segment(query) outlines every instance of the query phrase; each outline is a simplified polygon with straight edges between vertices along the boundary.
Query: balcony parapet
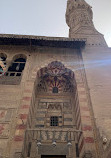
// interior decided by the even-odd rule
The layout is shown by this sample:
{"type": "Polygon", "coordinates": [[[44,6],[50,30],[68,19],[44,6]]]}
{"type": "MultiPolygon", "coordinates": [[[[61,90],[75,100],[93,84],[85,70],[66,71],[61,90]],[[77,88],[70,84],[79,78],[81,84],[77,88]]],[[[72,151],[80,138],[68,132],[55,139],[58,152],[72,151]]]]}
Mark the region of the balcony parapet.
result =
{"type": "Polygon", "coordinates": [[[13,76],[11,76],[11,72],[10,73],[6,73],[5,75],[0,77],[0,84],[7,85],[19,85],[21,80],[21,76],[22,78],[21,73],[16,72],[17,73],[13,72],[15,73],[12,73],[13,76]]]}
{"type": "Polygon", "coordinates": [[[74,128],[69,128],[71,129],[67,128],[62,129],[60,128],[54,128],[56,129],[52,128],[50,129],[48,128],[42,129],[38,128],[40,129],[27,129],[26,132],[25,137],[27,141],[31,141],[36,140],[45,141],[49,140],[48,141],[56,140],[54,141],[64,142],[65,140],[65,142],[70,140],[71,141],[75,141],[76,136],[78,133],[82,133],[82,131],[80,130],[78,130],[74,128]]]}

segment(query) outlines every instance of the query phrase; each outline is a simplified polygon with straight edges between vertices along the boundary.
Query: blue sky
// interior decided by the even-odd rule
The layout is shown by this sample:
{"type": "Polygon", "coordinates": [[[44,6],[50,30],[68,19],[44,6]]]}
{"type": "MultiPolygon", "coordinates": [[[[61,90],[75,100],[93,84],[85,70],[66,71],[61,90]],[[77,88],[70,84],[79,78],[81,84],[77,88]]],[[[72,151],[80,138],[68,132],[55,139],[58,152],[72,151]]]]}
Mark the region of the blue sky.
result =
{"type": "MultiPolygon", "coordinates": [[[[9,34],[19,34],[48,36],[59,36],[68,37],[68,27],[66,24],[65,20],[65,16],[66,6],[67,0],[0,0],[0,24],[1,22],[0,29],[0,33],[9,34]]],[[[94,17],[94,24],[98,31],[105,35],[105,38],[109,46],[111,46],[111,17],[110,19],[111,11],[111,0],[85,0],[93,7],[94,17]]]]}

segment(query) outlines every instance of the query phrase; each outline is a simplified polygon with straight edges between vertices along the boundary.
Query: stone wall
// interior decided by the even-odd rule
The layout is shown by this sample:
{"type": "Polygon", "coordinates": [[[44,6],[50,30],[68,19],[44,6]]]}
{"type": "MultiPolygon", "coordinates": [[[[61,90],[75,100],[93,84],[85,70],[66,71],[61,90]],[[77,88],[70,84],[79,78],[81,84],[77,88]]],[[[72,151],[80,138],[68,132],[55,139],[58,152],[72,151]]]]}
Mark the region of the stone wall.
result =
{"type": "MultiPolygon", "coordinates": [[[[6,157],[13,158],[15,153],[19,153],[23,150],[24,138],[25,131],[27,127],[29,128],[33,127],[31,126],[32,121],[30,117],[30,112],[32,106],[35,101],[35,87],[37,80],[37,72],[42,68],[46,66],[53,61],[59,61],[64,64],[66,68],[71,69],[75,73],[75,77],[77,85],[78,97],[78,101],[76,103],[76,107],[77,112],[76,116],[78,129],[83,129],[83,134],[79,136],[79,149],[81,153],[80,157],[81,156],[89,151],[94,152],[96,157],[95,139],[93,131],[95,127],[92,121],[93,117],[92,113],[92,109],[90,106],[90,98],[88,94],[88,90],[86,84],[86,80],[84,70],[82,69],[83,63],[82,64],[81,54],[79,50],[71,49],[58,48],[38,47],[34,47],[28,48],[30,47],[12,46],[1,46],[0,52],[7,54],[7,60],[10,64],[15,54],[25,54],[27,58],[25,69],[24,69],[20,85],[0,85],[0,90],[1,100],[0,104],[1,122],[1,130],[0,134],[1,138],[0,145],[2,158],[6,157]]],[[[90,75],[86,78],[88,78],[88,84],[90,75]]],[[[89,51],[85,50],[87,54],[87,52],[89,51]]],[[[84,57],[85,60],[85,54],[84,57]]]]}
{"type": "Polygon", "coordinates": [[[94,112],[94,118],[96,122],[97,128],[99,129],[100,135],[102,139],[107,138],[107,146],[111,138],[111,110],[110,112],[111,106],[111,98],[110,94],[111,90],[111,50],[110,48],[87,46],[83,51],[83,53],[82,53],[85,69],[88,86],[88,88],[91,98],[92,105],[94,112]]]}

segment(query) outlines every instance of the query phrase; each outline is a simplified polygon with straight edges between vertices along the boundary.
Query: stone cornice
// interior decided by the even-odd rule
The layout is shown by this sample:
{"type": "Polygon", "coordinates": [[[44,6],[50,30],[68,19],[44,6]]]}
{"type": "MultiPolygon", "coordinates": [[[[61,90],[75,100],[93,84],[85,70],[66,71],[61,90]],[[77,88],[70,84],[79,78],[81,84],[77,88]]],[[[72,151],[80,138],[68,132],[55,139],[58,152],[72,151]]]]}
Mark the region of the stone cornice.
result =
{"type": "Polygon", "coordinates": [[[19,45],[36,46],[44,46],[51,47],[68,48],[77,48],[77,49],[85,46],[86,39],[80,38],[76,38],[78,39],[73,38],[57,37],[52,37],[40,36],[24,35],[7,34],[0,34],[0,45],[19,45]]]}

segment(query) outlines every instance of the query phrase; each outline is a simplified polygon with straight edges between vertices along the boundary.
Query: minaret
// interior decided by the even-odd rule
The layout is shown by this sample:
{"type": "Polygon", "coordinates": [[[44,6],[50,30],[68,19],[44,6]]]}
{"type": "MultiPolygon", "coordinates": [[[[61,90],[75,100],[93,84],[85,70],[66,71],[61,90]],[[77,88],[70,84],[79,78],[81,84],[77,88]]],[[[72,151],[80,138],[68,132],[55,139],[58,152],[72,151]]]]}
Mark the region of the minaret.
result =
{"type": "Polygon", "coordinates": [[[92,8],[89,4],[84,1],[86,0],[68,0],[67,4],[66,17],[66,22],[70,29],[69,30],[69,37],[72,38],[86,38],[87,40],[87,45],[105,46],[107,46],[106,42],[105,41],[104,36],[95,29],[93,22],[93,13],[91,8],[92,8]]]}

